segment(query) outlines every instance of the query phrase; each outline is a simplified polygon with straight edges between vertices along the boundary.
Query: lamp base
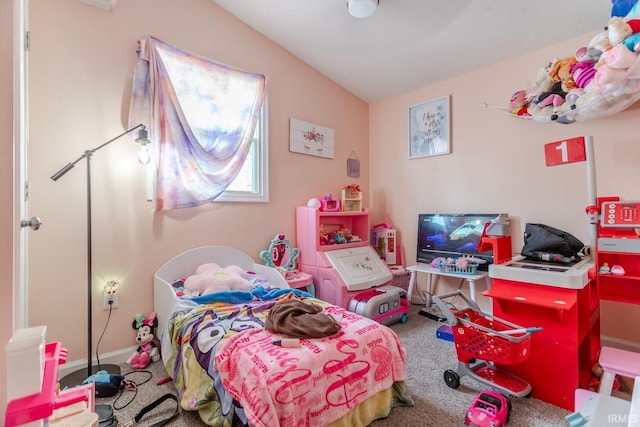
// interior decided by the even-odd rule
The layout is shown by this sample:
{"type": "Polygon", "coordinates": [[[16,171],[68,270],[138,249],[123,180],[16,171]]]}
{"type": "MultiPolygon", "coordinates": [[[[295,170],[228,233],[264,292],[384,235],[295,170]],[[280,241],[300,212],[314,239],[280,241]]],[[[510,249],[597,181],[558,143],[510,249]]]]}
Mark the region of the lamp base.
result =
{"type": "MultiPolygon", "coordinates": [[[[76,370],[59,379],[60,387],[62,390],[67,387],[71,388],[82,384],[88,377],[87,375],[88,371],[87,367],[76,370]]],[[[107,373],[114,375],[120,375],[121,371],[120,366],[112,364],[101,364],[92,366],[92,375],[102,370],[107,371],[107,373]]]]}

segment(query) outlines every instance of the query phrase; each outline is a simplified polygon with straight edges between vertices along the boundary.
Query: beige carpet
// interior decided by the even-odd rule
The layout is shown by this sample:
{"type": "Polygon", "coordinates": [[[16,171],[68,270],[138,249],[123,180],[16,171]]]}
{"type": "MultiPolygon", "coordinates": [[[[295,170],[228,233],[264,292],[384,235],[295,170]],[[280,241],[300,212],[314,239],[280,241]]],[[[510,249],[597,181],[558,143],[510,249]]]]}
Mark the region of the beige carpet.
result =
{"type": "MultiPolygon", "coordinates": [[[[415,406],[394,408],[388,418],[373,423],[371,427],[424,426],[464,426],[464,412],[477,393],[487,387],[469,377],[462,377],[459,389],[450,389],[443,380],[443,374],[446,369],[456,369],[457,359],[453,343],[436,338],[435,333],[438,323],[418,314],[419,306],[412,306],[408,322],[404,324],[399,323],[392,326],[407,349],[407,368],[408,372],[407,385],[412,394],[415,406]]],[[[533,398],[511,398],[513,406],[509,426],[545,427],[569,425],[564,418],[570,412],[533,398]]],[[[160,361],[152,364],[147,368],[153,375],[152,379],[139,387],[139,391],[128,406],[115,411],[120,422],[125,422],[141,408],[161,395],[168,392],[176,393],[172,382],[162,385],[156,383],[167,376],[160,361]]],[[[157,410],[143,417],[138,425],[148,426],[173,413],[173,401],[166,401],[157,410]]],[[[197,414],[181,411],[178,417],[168,425],[176,427],[204,425],[197,414]]],[[[124,391],[119,398],[98,399],[98,403],[111,403],[117,408],[123,406],[134,396],[134,392],[124,391]]],[[[141,383],[148,374],[138,372],[126,377],[141,383]]],[[[128,365],[122,365],[123,373],[130,372],[128,365]]]]}

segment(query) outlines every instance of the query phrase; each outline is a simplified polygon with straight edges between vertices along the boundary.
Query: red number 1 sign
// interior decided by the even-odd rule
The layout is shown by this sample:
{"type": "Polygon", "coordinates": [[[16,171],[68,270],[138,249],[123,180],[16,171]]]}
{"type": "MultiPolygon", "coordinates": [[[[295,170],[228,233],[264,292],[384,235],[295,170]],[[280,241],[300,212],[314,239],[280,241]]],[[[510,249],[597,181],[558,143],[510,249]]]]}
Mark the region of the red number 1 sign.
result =
{"type": "Polygon", "coordinates": [[[586,153],[584,137],[577,137],[545,144],[544,145],[546,166],[552,166],[582,161],[586,161],[586,153]]]}

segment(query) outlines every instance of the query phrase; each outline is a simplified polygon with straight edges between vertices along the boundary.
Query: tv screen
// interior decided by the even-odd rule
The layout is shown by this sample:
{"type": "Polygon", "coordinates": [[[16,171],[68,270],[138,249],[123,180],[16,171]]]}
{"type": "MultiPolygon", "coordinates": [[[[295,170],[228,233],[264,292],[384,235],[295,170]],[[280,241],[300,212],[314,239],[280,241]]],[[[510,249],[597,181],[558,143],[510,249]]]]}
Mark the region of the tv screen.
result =
{"type": "Polygon", "coordinates": [[[417,256],[417,263],[429,263],[439,257],[454,258],[466,255],[471,255],[487,262],[479,265],[479,269],[486,270],[489,264],[493,262],[493,251],[478,252],[478,245],[486,223],[498,217],[499,213],[490,213],[488,214],[419,214],[418,222],[417,256]]]}

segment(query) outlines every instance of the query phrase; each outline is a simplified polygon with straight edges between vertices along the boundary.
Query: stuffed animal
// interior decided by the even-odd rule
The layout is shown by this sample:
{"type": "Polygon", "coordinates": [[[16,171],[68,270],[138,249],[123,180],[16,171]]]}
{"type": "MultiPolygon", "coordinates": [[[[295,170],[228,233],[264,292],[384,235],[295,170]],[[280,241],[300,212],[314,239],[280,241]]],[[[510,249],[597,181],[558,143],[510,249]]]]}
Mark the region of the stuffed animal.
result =
{"type": "Polygon", "coordinates": [[[622,43],[625,46],[630,50],[636,52],[640,52],[640,33],[635,33],[625,39],[622,43]]]}
{"type": "Polygon", "coordinates": [[[339,230],[340,231],[336,231],[334,235],[334,239],[336,244],[342,244],[347,243],[347,241],[344,235],[343,231],[339,230]]]}
{"type": "Polygon", "coordinates": [[[137,331],[136,341],[139,345],[132,355],[127,361],[131,366],[132,369],[143,369],[148,366],[151,362],[155,362],[159,360],[160,356],[154,334],[155,329],[158,325],[158,321],[155,312],[151,312],[146,318],[141,313],[137,313],[132,324],[132,328],[137,331]]]}
{"type": "Polygon", "coordinates": [[[626,78],[637,78],[637,67],[634,67],[632,75],[628,74],[628,69],[633,66],[637,59],[639,53],[631,51],[623,44],[618,44],[605,53],[596,66],[597,70],[593,78],[593,82],[599,86],[603,86],[612,83],[620,82],[626,78]]]}
{"type": "Polygon", "coordinates": [[[620,17],[612,17],[609,22],[606,28],[610,45],[614,46],[621,43],[622,41],[635,32],[631,24],[634,21],[628,21],[620,17]]]}
{"type": "Polygon", "coordinates": [[[626,20],[619,17],[612,17],[604,31],[603,31],[592,38],[588,45],[592,59],[597,59],[599,51],[602,54],[614,46],[622,43],[631,36],[640,32],[640,19],[634,19],[626,20]]]}
{"type": "Polygon", "coordinates": [[[598,60],[602,53],[608,50],[611,46],[609,41],[609,37],[606,30],[595,35],[590,41],[587,46],[589,56],[593,59],[598,60]]]}
{"type": "Polygon", "coordinates": [[[549,72],[554,62],[550,62],[546,68],[544,67],[539,68],[536,80],[533,85],[526,93],[526,99],[533,99],[546,92],[550,91],[554,83],[553,79],[549,76],[549,72]]]}
{"type": "Polygon", "coordinates": [[[224,268],[215,263],[205,263],[198,267],[195,274],[185,279],[184,288],[193,294],[201,295],[227,290],[241,290],[250,291],[252,288],[250,281],[245,278],[245,272],[240,266],[234,265],[230,265],[224,268]]]}
{"type": "MultiPolygon", "coordinates": [[[[588,390],[597,392],[599,388],[602,375],[603,375],[604,371],[600,364],[596,363],[592,368],[591,374],[586,386],[588,390]]],[[[620,389],[620,383],[619,379],[620,377],[616,375],[614,378],[614,382],[612,388],[613,391],[620,389]]]]}
{"type": "Polygon", "coordinates": [[[551,105],[545,106],[541,106],[532,103],[528,106],[527,111],[528,115],[532,117],[540,117],[545,119],[550,118],[554,111],[554,107],[551,105]]]}
{"type": "Polygon", "coordinates": [[[574,56],[567,56],[569,57],[562,58],[554,62],[549,72],[549,76],[556,82],[561,82],[561,87],[565,94],[572,89],[576,88],[575,82],[573,81],[572,72],[571,73],[572,66],[578,62],[574,56]]]}
{"type": "Polygon", "coordinates": [[[586,46],[582,46],[577,49],[576,48],[575,57],[578,62],[588,62],[593,63],[597,62],[601,53],[600,51],[595,49],[591,49],[586,46]]]}
{"type": "Polygon", "coordinates": [[[532,101],[533,105],[537,105],[540,107],[544,107],[553,103],[553,102],[544,101],[551,96],[550,100],[555,100],[553,99],[559,98],[562,102],[558,103],[557,101],[555,106],[560,105],[564,100],[566,93],[562,86],[562,82],[558,81],[552,85],[551,89],[535,97],[532,101]]]}
{"type": "Polygon", "coordinates": [[[581,61],[573,65],[571,69],[573,79],[575,83],[576,87],[568,91],[569,94],[572,90],[579,89],[583,89],[590,83],[594,76],[596,72],[595,67],[595,62],[591,61],[581,61]]]}
{"type": "Polygon", "coordinates": [[[519,90],[514,93],[511,98],[510,103],[510,110],[511,114],[522,116],[526,116],[531,114],[527,112],[527,107],[530,101],[527,97],[527,92],[524,90],[519,90]]]}

